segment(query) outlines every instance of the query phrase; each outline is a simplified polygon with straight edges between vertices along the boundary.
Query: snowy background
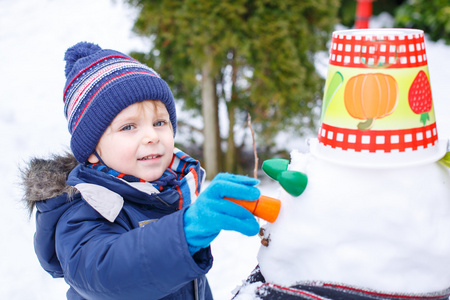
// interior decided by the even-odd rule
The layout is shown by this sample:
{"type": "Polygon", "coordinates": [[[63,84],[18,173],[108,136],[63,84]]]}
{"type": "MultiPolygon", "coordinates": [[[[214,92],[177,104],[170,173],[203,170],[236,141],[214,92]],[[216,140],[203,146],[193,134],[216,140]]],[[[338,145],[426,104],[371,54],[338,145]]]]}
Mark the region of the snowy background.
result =
{"type": "MultiPolygon", "coordinates": [[[[32,242],[34,231],[34,216],[29,219],[27,211],[21,201],[22,191],[19,185],[19,168],[33,156],[47,157],[52,153],[61,153],[67,149],[70,139],[63,114],[62,91],[65,83],[63,55],[66,49],[80,41],[90,41],[98,44],[103,48],[115,49],[126,53],[132,50],[146,50],[149,46],[148,42],[132,34],[131,29],[136,12],[121,1],[101,0],[43,0],[39,1],[25,0],[0,0],[0,130],[1,146],[0,169],[6,177],[0,183],[3,205],[0,213],[0,299],[64,299],[67,286],[62,279],[53,279],[40,266],[35,255],[32,242]]],[[[215,299],[228,299],[232,297],[231,291],[245,279],[257,263],[256,258],[260,243],[258,237],[247,238],[236,233],[224,232],[213,242],[214,266],[208,275],[215,299]]],[[[450,86],[448,82],[450,75],[450,47],[443,44],[426,41],[426,46],[438,129],[440,138],[450,138],[450,86]]],[[[383,15],[373,20],[371,27],[389,27],[391,20],[389,16],[383,15]]],[[[272,181],[264,180],[260,187],[263,194],[272,195],[277,191],[272,181]]],[[[290,150],[303,147],[304,139],[295,139],[289,144],[290,150]]]]}

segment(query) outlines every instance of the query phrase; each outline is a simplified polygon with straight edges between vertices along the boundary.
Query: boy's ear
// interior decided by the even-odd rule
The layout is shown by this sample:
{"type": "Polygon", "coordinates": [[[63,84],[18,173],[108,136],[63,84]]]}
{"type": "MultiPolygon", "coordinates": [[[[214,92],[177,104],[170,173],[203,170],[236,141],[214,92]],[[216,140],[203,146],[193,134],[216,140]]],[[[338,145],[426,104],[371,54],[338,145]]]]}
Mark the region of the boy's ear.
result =
{"type": "Polygon", "coordinates": [[[89,157],[88,160],[89,163],[94,164],[99,163],[99,159],[97,157],[93,152],[89,157]]]}

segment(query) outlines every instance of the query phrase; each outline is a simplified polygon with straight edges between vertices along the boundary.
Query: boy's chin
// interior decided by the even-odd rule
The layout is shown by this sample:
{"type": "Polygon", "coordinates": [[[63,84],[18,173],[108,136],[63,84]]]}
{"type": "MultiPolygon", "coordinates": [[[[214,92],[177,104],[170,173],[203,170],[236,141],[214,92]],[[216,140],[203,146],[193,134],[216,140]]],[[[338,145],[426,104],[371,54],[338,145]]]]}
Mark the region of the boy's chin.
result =
{"type": "Polygon", "coordinates": [[[159,179],[163,175],[165,170],[155,170],[146,172],[140,174],[140,176],[135,176],[137,177],[144,180],[148,182],[151,182],[159,179]]]}

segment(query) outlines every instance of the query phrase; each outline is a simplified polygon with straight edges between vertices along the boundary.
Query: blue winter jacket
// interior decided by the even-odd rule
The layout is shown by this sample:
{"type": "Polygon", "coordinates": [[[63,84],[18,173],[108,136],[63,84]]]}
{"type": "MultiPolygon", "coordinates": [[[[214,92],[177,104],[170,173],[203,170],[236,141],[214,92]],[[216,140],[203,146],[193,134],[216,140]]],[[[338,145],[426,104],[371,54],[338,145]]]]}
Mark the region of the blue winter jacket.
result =
{"type": "MultiPolygon", "coordinates": [[[[37,209],[36,220],[35,249],[42,267],[54,277],[63,277],[70,286],[67,299],[213,299],[205,274],[211,269],[213,259],[209,248],[201,250],[192,257],[189,253],[183,227],[183,214],[185,209],[178,210],[179,196],[175,193],[164,198],[144,192],[142,187],[136,187],[122,180],[102,172],[78,164],[70,173],[66,185],[56,188],[50,183],[44,185],[42,167],[29,169],[33,175],[29,178],[39,178],[41,189],[55,196],[47,198],[26,196],[29,202],[34,201],[37,209]]],[[[55,167],[57,160],[45,161],[48,171],[63,169],[55,167]]]]}

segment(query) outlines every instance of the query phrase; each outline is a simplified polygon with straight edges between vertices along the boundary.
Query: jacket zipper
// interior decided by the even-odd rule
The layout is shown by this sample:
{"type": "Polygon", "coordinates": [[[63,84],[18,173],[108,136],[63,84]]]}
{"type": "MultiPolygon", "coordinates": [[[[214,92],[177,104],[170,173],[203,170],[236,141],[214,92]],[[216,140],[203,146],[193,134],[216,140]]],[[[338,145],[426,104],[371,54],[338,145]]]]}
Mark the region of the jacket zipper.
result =
{"type": "Polygon", "coordinates": [[[194,279],[194,283],[193,281],[194,287],[194,298],[195,300],[199,300],[199,293],[198,288],[199,290],[198,285],[198,279],[194,279]]]}
{"type": "Polygon", "coordinates": [[[168,203],[161,198],[157,195],[154,195],[155,198],[164,204],[169,207],[174,207],[168,203]]]}

